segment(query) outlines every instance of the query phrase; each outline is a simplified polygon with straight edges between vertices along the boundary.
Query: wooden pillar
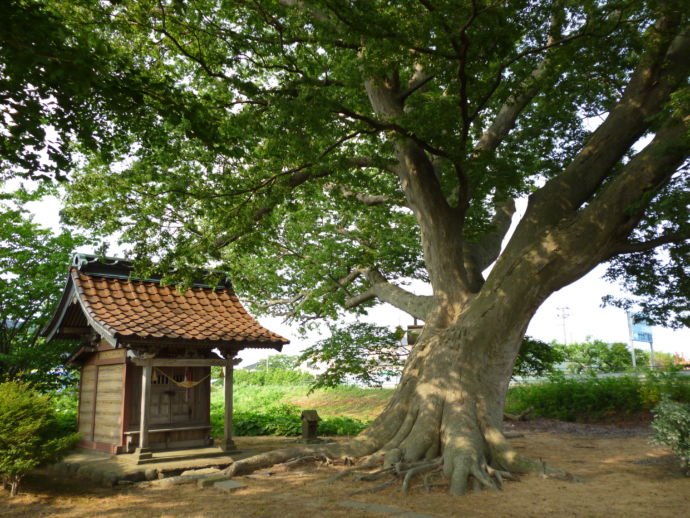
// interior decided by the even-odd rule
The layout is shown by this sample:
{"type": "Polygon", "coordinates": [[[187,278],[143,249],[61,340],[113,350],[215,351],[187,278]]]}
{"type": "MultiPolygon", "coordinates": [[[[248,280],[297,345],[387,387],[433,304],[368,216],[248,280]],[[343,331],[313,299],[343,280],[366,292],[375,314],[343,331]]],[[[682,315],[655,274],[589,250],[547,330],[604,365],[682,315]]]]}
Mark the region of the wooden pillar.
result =
{"type": "Polygon", "coordinates": [[[142,367],[141,403],[139,438],[139,446],[135,452],[139,461],[143,459],[150,459],[152,455],[149,448],[149,439],[148,435],[151,397],[152,361],[152,359],[147,359],[142,367]]]}
{"type": "Polygon", "coordinates": [[[237,449],[233,439],[233,385],[234,359],[229,356],[226,360],[224,384],[225,403],[224,420],[224,436],[221,445],[221,449],[228,451],[233,451],[237,449]]]}

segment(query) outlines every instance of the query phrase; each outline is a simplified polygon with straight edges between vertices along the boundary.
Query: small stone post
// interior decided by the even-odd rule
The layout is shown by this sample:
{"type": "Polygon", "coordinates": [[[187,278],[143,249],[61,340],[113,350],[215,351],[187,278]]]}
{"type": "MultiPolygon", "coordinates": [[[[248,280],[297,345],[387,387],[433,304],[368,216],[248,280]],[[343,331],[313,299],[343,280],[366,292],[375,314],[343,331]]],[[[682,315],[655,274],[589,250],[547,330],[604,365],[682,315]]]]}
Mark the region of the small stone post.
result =
{"type": "Polygon", "coordinates": [[[305,410],[301,412],[302,426],[302,440],[305,442],[320,442],[317,437],[318,423],[321,419],[316,410],[305,410]]]}

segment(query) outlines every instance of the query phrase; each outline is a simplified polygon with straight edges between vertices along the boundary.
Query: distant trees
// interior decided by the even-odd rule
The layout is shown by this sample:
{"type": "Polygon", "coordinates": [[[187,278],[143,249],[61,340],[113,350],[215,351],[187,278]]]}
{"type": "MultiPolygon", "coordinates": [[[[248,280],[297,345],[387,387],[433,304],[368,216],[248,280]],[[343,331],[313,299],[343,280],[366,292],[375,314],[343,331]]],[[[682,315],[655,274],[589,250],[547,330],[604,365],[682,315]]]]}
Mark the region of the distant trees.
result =
{"type": "Polygon", "coordinates": [[[314,376],[307,372],[302,371],[298,368],[300,363],[298,356],[292,356],[281,354],[270,356],[257,364],[256,368],[251,370],[239,369],[234,372],[233,383],[240,385],[308,385],[314,382],[314,376]]]}
{"type": "MultiPolygon", "coordinates": [[[[563,361],[568,362],[568,370],[579,374],[589,372],[619,372],[631,369],[633,365],[631,352],[627,344],[619,342],[609,343],[589,337],[585,342],[575,343],[566,345],[553,342],[552,346],[563,357],[563,361]]],[[[650,352],[635,348],[637,366],[642,368],[650,366],[650,352]]],[[[656,362],[661,365],[672,365],[671,355],[667,353],[655,352],[656,362]]]]}
{"type": "Polygon", "coordinates": [[[23,380],[42,390],[48,390],[64,384],[70,379],[54,369],[63,366],[66,355],[75,345],[62,341],[47,344],[38,334],[48,320],[62,290],[71,254],[76,247],[84,243],[84,239],[65,231],[57,235],[33,222],[26,211],[12,203],[0,202],[0,382],[10,380],[23,380]]]}
{"type": "Polygon", "coordinates": [[[561,349],[553,345],[540,340],[525,336],[522,343],[513,371],[513,376],[543,376],[552,373],[557,365],[565,360],[565,354],[561,349]]]}

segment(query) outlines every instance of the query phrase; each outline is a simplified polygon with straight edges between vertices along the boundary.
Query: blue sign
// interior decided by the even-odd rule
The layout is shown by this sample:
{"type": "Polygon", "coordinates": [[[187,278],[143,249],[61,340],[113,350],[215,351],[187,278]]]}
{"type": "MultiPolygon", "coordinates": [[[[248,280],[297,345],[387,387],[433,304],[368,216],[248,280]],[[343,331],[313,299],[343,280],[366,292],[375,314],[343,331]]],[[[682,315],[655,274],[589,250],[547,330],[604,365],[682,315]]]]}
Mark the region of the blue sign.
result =
{"type": "Polygon", "coordinates": [[[632,337],[633,341],[642,342],[653,343],[652,330],[652,326],[648,324],[646,320],[636,321],[636,317],[632,317],[632,337]]]}

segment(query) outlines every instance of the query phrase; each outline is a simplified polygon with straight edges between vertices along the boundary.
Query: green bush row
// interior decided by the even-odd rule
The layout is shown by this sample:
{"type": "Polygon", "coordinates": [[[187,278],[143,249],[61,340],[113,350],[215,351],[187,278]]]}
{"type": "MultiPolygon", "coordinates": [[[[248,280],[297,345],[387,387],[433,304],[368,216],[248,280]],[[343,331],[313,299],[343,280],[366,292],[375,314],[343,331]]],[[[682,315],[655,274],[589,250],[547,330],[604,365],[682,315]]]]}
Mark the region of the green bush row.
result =
{"type": "MultiPolygon", "coordinates": [[[[300,436],[302,426],[299,407],[291,404],[276,404],[257,410],[238,410],[233,413],[233,432],[235,436],[260,436],[264,435],[283,436],[300,436]]],[[[367,427],[367,422],[347,417],[328,417],[319,422],[318,435],[327,436],[356,435],[367,427]]],[[[220,401],[216,401],[212,404],[211,413],[211,421],[213,428],[213,436],[218,437],[223,435],[223,406],[220,401]]]]}
{"type": "Polygon", "coordinates": [[[567,378],[560,374],[551,377],[548,382],[537,384],[513,387],[509,389],[506,404],[506,411],[518,413],[532,407],[535,415],[571,421],[586,417],[595,419],[609,413],[630,413],[653,408],[665,396],[677,401],[690,402],[690,376],[685,376],[674,370],[650,371],[641,378],[633,375],[605,378],[591,376],[575,378],[567,378]]]}

